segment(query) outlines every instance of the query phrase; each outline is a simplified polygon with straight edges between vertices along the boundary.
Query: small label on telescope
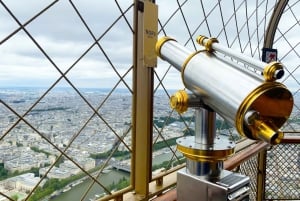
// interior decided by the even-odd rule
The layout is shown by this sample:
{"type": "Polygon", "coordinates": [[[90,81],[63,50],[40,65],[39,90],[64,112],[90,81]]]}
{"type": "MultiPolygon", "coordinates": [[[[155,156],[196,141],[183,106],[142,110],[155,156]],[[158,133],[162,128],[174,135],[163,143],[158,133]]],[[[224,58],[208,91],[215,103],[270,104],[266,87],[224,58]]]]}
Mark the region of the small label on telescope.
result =
{"type": "Polygon", "coordinates": [[[267,62],[265,63],[269,63],[273,61],[277,61],[277,49],[267,48],[263,48],[262,50],[263,52],[262,57],[262,61],[267,62]]]}

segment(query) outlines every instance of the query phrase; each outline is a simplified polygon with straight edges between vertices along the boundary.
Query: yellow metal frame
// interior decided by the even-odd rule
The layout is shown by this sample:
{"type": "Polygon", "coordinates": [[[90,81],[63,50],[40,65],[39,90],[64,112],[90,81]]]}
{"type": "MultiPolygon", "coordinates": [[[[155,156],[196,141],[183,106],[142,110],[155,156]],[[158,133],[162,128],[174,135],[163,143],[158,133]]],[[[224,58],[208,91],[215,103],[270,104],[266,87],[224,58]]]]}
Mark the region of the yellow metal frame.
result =
{"type": "Polygon", "coordinates": [[[147,200],[149,195],[149,184],[152,178],[152,152],[153,110],[153,80],[154,72],[153,68],[156,64],[155,44],[157,39],[157,22],[158,17],[157,6],[153,3],[149,1],[141,1],[135,0],[134,17],[134,29],[133,60],[134,64],[133,75],[133,111],[132,120],[133,124],[132,139],[133,152],[132,161],[131,183],[135,191],[135,200],[147,200]],[[152,14],[152,18],[148,15],[152,14]]]}

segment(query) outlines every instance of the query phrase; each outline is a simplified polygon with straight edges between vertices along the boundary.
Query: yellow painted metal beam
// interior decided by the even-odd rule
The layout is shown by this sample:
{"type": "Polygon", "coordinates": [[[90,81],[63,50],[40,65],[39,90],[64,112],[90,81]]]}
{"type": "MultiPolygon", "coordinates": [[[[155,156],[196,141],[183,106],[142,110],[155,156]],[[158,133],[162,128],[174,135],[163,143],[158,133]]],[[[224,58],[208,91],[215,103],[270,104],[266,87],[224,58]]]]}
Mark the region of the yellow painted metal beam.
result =
{"type": "Polygon", "coordinates": [[[135,1],[134,16],[134,35],[133,56],[134,60],[133,85],[133,123],[132,144],[133,148],[132,165],[132,177],[131,181],[135,191],[135,200],[147,200],[149,193],[149,183],[151,182],[152,156],[152,142],[153,120],[153,79],[154,73],[153,69],[156,65],[156,56],[154,48],[157,38],[157,23],[158,21],[157,6],[153,3],[149,1],[135,1]]]}
{"type": "Polygon", "coordinates": [[[265,196],[265,188],[266,170],[266,150],[262,150],[258,155],[258,166],[257,183],[257,201],[263,201],[265,196]]]}

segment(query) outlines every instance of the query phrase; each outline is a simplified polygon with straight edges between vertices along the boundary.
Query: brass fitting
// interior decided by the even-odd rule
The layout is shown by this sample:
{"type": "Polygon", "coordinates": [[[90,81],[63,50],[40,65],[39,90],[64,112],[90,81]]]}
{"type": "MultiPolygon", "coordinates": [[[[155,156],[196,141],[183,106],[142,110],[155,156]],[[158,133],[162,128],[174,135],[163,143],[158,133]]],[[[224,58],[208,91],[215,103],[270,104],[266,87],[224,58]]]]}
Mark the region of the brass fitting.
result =
{"type": "Polygon", "coordinates": [[[188,99],[189,97],[186,91],[184,90],[180,90],[175,93],[175,94],[171,96],[170,100],[170,104],[171,108],[176,110],[177,112],[182,113],[186,111],[187,111],[188,107],[188,99]]]}
{"type": "Polygon", "coordinates": [[[208,52],[212,52],[214,51],[212,47],[213,42],[214,43],[218,43],[219,42],[217,38],[208,38],[204,36],[201,35],[197,37],[196,40],[197,43],[205,47],[205,48],[208,52]],[[207,40],[206,41],[206,42],[203,41],[207,40]]]}
{"type": "Polygon", "coordinates": [[[196,38],[196,42],[201,45],[204,46],[204,40],[207,39],[208,39],[208,37],[201,35],[200,35],[196,38]]]}
{"type": "Polygon", "coordinates": [[[287,90],[285,86],[280,83],[276,82],[265,82],[249,94],[242,103],[239,107],[236,116],[235,124],[238,132],[242,135],[255,140],[262,140],[270,144],[274,145],[280,143],[281,139],[283,138],[283,134],[279,129],[287,120],[292,110],[293,106],[293,98],[291,93],[287,90]],[[281,109],[273,110],[277,107],[281,109]],[[254,111],[258,111],[258,113],[252,112],[254,111]]]}
{"type": "Polygon", "coordinates": [[[234,153],[235,144],[234,142],[225,140],[225,138],[217,138],[215,139],[215,143],[212,145],[206,145],[199,143],[195,143],[194,138],[194,136],[189,136],[177,139],[177,149],[186,157],[194,161],[203,162],[210,162],[223,161],[234,153]]]}
{"type": "Polygon", "coordinates": [[[165,37],[160,38],[156,43],[155,48],[156,55],[163,59],[161,56],[161,48],[165,42],[172,40],[172,41],[176,41],[176,40],[170,37],[165,36],[165,37]]]}
{"type": "Polygon", "coordinates": [[[274,81],[281,78],[284,75],[283,66],[280,62],[273,62],[269,63],[269,64],[265,66],[263,73],[263,75],[266,81],[274,81]]]}
{"type": "Polygon", "coordinates": [[[187,65],[194,56],[202,52],[206,52],[206,49],[202,49],[204,50],[199,50],[189,55],[182,65],[181,74],[182,81],[184,85],[185,87],[186,85],[184,75],[185,70],[187,66],[187,65]]]}
{"type": "Polygon", "coordinates": [[[253,128],[255,129],[254,133],[257,133],[257,138],[269,143],[270,144],[275,145],[280,143],[284,136],[283,132],[277,130],[279,129],[275,128],[275,129],[272,128],[264,122],[260,120],[255,120],[254,122],[254,126],[253,128]],[[275,131],[276,130],[278,131],[275,131]]]}

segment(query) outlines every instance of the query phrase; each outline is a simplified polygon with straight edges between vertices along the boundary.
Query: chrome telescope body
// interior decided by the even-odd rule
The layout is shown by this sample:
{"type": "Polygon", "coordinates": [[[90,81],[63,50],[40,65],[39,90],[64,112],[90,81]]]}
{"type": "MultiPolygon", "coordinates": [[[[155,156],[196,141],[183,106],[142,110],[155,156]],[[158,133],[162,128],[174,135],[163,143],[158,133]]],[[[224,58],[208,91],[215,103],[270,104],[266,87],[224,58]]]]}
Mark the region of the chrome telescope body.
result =
{"type": "MultiPolygon", "coordinates": [[[[216,39],[209,39],[200,35],[197,40],[198,43],[204,46],[201,50],[194,52],[181,45],[175,40],[168,37],[164,37],[159,40],[156,45],[156,52],[158,56],[172,65],[180,72],[185,87],[201,98],[203,104],[214,110],[221,116],[236,127],[237,131],[242,135],[255,140],[262,140],[272,144],[278,144],[283,137],[283,133],[279,130],[289,117],[291,113],[293,105],[293,98],[291,93],[283,84],[275,81],[283,76],[283,66],[280,62],[275,62],[268,64],[243,55],[220,45],[216,39]],[[257,69],[262,71],[262,76],[246,69],[244,65],[257,69]],[[231,58],[238,61],[234,62],[231,58]]],[[[184,112],[188,103],[188,95],[181,92],[171,97],[171,105],[180,112],[184,112]]]]}

